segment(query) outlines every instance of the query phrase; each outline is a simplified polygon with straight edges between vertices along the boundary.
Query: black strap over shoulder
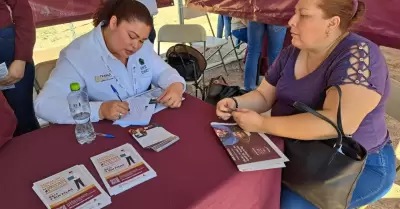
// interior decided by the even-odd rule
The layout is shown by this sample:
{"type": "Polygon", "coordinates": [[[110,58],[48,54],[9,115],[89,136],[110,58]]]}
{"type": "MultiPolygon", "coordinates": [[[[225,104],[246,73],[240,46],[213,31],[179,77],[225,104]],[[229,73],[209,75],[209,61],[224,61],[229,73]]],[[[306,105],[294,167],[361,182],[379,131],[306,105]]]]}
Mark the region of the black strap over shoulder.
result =
{"type": "Polygon", "coordinates": [[[336,142],[336,146],[341,147],[342,145],[343,136],[345,136],[342,125],[341,108],[341,102],[342,92],[340,87],[336,85],[332,87],[334,87],[337,89],[339,96],[339,101],[337,115],[337,125],[329,119],[323,115],[311,108],[305,104],[300,102],[296,102],[292,105],[298,110],[310,113],[319,118],[327,122],[333,127],[334,127],[338,135],[337,141],[336,142]]]}

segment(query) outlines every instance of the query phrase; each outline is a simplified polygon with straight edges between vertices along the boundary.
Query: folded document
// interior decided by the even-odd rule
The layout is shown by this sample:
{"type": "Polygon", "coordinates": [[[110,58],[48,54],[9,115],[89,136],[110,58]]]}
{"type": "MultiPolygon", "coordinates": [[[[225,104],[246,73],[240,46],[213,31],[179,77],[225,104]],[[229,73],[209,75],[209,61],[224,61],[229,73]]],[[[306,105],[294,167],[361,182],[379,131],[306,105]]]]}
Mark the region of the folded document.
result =
{"type": "Polygon", "coordinates": [[[155,109],[156,104],[149,104],[150,102],[150,98],[130,97],[132,98],[130,98],[126,100],[129,104],[130,112],[124,117],[114,122],[115,125],[119,125],[123,127],[126,127],[132,125],[148,125],[151,119],[155,109]]]}

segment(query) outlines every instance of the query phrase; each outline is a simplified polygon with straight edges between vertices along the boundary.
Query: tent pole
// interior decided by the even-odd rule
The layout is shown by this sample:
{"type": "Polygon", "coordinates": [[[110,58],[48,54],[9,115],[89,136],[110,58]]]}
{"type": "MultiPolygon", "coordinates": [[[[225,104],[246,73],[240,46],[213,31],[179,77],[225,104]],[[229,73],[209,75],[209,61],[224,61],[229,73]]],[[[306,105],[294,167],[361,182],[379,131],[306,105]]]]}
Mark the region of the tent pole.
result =
{"type": "Polygon", "coordinates": [[[183,11],[183,3],[182,1],[184,0],[178,0],[178,6],[179,22],[180,24],[184,24],[183,11]]]}

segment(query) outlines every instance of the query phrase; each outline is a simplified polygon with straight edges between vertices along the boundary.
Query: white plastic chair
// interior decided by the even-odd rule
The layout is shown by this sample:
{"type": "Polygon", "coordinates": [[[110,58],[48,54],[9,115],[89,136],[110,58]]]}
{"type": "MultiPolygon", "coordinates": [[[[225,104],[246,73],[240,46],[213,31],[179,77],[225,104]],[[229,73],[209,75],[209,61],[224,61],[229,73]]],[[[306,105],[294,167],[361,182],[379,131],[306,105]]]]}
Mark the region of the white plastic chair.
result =
{"type": "MultiPolygon", "coordinates": [[[[193,9],[187,7],[183,7],[183,18],[188,20],[189,19],[206,16],[213,35],[214,36],[207,36],[206,39],[206,49],[216,49],[216,51],[208,57],[205,59],[208,60],[212,57],[217,53],[219,54],[223,67],[227,75],[228,75],[228,71],[227,71],[225,62],[224,61],[224,57],[221,52],[220,49],[229,42],[228,41],[228,40],[221,38],[215,37],[215,34],[209,17],[207,12],[205,12],[193,9]]],[[[192,46],[196,48],[201,47],[201,43],[193,43],[192,46]]],[[[236,57],[239,61],[237,54],[236,53],[236,57]]]]}
{"type": "MultiPolygon", "coordinates": [[[[157,52],[160,56],[160,46],[161,42],[176,43],[186,43],[190,44],[195,43],[202,43],[203,52],[203,56],[205,56],[206,48],[206,32],[203,26],[196,24],[186,24],[182,25],[168,24],[161,27],[158,32],[157,36],[158,44],[158,48],[157,52]]],[[[203,74],[199,77],[197,81],[188,81],[186,85],[191,85],[195,87],[196,98],[198,89],[202,94],[203,99],[205,95],[205,90],[204,71],[203,74]],[[203,87],[201,88],[198,84],[202,81],[203,87]]]]}

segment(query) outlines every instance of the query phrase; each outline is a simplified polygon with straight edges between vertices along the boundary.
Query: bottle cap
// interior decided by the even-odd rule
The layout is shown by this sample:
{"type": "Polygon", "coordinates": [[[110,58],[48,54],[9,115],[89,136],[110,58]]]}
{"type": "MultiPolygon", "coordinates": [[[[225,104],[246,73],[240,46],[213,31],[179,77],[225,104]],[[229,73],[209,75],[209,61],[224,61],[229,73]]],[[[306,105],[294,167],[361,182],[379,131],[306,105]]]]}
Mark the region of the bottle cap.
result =
{"type": "Polygon", "coordinates": [[[80,89],[80,84],[76,82],[72,83],[70,85],[70,90],[73,91],[79,91],[80,89]]]}

